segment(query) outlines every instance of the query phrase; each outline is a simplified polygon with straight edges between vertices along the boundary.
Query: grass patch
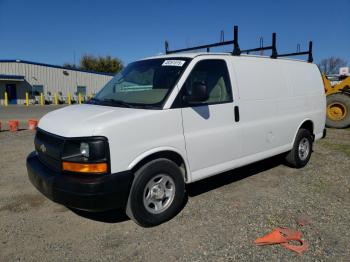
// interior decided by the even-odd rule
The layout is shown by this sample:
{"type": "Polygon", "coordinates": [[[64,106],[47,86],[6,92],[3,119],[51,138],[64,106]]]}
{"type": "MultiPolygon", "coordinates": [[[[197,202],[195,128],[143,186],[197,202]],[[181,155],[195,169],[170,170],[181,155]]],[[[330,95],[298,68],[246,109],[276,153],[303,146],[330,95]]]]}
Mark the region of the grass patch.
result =
{"type": "Polygon", "coordinates": [[[314,182],[313,187],[314,188],[316,192],[321,193],[322,193],[326,192],[330,185],[329,184],[329,183],[323,180],[319,179],[319,180],[314,182]]]}
{"type": "Polygon", "coordinates": [[[327,142],[325,140],[324,145],[325,145],[331,149],[335,150],[344,154],[349,157],[350,157],[350,147],[349,145],[333,143],[327,142]]]}

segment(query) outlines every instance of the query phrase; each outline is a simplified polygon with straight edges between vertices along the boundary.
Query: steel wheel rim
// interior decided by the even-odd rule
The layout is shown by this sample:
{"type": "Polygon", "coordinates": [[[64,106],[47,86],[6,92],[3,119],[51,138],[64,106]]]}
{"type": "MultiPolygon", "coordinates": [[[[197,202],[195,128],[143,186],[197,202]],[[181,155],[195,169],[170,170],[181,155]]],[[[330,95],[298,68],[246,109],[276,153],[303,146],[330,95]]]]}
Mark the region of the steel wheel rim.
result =
{"type": "Polygon", "coordinates": [[[331,104],[329,104],[327,108],[327,113],[328,117],[332,120],[337,121],[341,120],[345,118],[347,114],[347,111],[346,106],[341,103],[337,102],[331,104]]]}
{"type": "Polygon", "coordinates": [[[302,138],[299,144],[298,149],[298,153],[299,157],[302,161],[306,160],[309,154],[310,150],[310,143],[308,139],[304,137],[305,138],[302,138]]]}
{"type": "Polygon", "coordinates": [[[145,187],[143,194],[143,200],[144,206],[148,212],[153,214],[157,214],[161,213],[167,209],[172,203],[174,199],[175,193],[175,183],[173,179],[169,175],[163,174],[159,174],[154,177],[149,181],[145,187]]]}

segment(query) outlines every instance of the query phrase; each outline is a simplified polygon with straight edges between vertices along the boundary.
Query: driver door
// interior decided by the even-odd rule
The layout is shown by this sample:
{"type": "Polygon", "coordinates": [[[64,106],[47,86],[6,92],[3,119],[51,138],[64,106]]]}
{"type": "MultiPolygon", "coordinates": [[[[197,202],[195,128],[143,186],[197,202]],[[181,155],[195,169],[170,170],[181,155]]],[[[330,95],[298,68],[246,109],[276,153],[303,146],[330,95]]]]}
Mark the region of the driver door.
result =
{"type": "Polygon", "coordinates": [[[235,102],[233,98],[231,83],[226,61],[217,59],[206,59],[198,62],[194,67],[180,91],[183,103],[182,107],[183,125],[188,159],[192,175],[192,180],[198,180],[208,176],[213,175],[232,168],[233,161],[239,157],[241,153],[241,141],[239,133],[239,125],[235,116],[235,102]],[[186,102],[186,96],[190,96],[193,83],[198,81],[206,84],[209,96],[208,100],[200,103],[194,104],[186,102]]]}

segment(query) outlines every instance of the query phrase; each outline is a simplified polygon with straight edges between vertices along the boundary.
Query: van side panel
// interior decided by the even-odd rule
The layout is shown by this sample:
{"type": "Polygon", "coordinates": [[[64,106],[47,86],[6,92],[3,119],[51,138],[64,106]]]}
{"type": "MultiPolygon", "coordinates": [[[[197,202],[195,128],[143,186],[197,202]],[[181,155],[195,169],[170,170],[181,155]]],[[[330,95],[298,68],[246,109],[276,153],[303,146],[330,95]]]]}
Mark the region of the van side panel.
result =
{"type": "Polygon", "coordinates": [[[289,60],[248,57],[233,57],[232,62],[237,80],[240,97],[241,130],[244,137],[244,141],[242,145],[242,157],[269,151],[275,148],[280,148],[281,152],[291,150],[296,133],[300,125],[306,120],[310,120],[314,123],[315,129],[314,133],[319,137],[323,130],[325,121],[325,98],[322,81],[319,71],[315,65],[303,62],[289,60]]]}
{"type": "Polygon", "coordinates": [[[316,65],[305,63],[289,61],[283,61],[283,67],[288,83],[292,88],[292,98],[282,103],[280,103],[278,112],[282,115],[294,115],[297,121],[301,119],[310,119],[314,125],[314,134],[317,139],[321,138],[325,127],[326,113],[326,100],[322,78],[319,70],[316,65]]]}
{"type": "Polygon", "coordinates": [[[292,93],[291,87],[287,83],[284,73],[279,63],[275,60],[250,57],[238,57],[232,59],[236,75],[240,97],[240,114],[241,118],[240,125],[241,130],[244,140],[242,147],[242,157],[263,152],[287,144],[285,133],[287,128],[283,124],[285,121],[284,116],[278,114],[278,104],[287,97],[291,97],[292,93]]]}

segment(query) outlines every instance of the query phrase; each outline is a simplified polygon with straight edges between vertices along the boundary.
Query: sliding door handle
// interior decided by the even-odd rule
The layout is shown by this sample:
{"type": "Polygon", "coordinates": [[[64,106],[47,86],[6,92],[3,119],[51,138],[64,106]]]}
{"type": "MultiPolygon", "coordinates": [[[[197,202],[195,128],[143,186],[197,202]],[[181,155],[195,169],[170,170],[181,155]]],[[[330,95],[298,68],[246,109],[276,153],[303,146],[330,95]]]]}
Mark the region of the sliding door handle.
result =
{"type": "Polygon", "coordinates": [[[234,108],[234,114],[235,122],[239,122],[240,120],[239,108],[240,107],[236,106],[234,108]]]}

